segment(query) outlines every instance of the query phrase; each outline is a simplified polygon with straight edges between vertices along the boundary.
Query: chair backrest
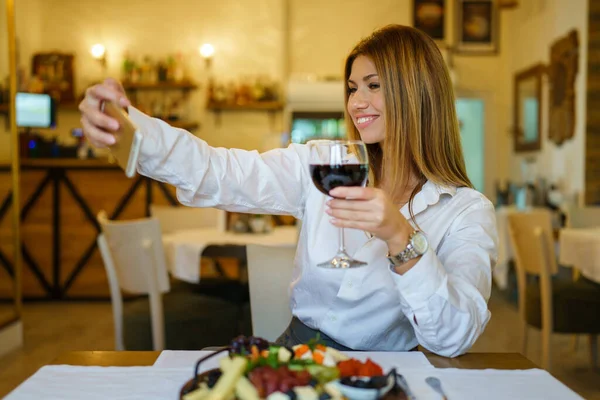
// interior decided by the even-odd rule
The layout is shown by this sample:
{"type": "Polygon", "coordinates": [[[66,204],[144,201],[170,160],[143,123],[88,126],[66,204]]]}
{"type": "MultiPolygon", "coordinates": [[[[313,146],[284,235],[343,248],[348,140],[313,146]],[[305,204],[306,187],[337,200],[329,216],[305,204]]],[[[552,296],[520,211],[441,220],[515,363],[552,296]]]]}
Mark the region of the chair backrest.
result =
{"type": "Polygon", "coordinates": [[[101,227],[113,260],[120,288],[132,294],[149,294],[152,290],[151,286],[152,282],[147,278],[153,277],[159,292],[164,293],[170,290],[169,281],[162,241],[161,230],[158,220],[154,218],[148,218],[125,221],[109,221],[104,212],[98,214],[98,221],[101,227]]]}
{"type": "Polygon", "coordinates": [[[554,246],[552,245],[553,241],[552,216],[549,210],[537,209],[532,211],[509,214],[508,221],[511,243],[514,251],[516,267],[521,269],[526,273],[534,275],[540,275],[544,269],[551,275],[557,274],[558,270],[556,262],[556,258],[553,252],[554,246]],[[541,229],[541,234],[544,238],[545,244],[542,249],[539,237],[536,233],[536,228],[541,229]]]}
{"type": "Polygon", "coordinates": [[[570,207],[568,210],[568,215],[567,222],[569,227],[574,228],[589,228],[600,227],[600,207],[570,207]]]}
{"type": "Polygon", "coordinates": [[[519,294],[519,313],[522,321],[526,324],[527,274],[539,276],[542,312],[542,326],[552,330],[553,324],[553,313],[551,276],[558,272],[554,251],[552,227],[551,222],[552,216],[549,210],[538,209],[530,212],[516,213],[508,215],[508,222],[511,241],[515,257],[515,261],[519,294]]]}
{"type": "Polygon", "coordinates": [[[151,204],[151,215],[159,220],[162,234],[167,234],[179,230],[202,228],[216,228],[222,231],[225,231],[225,212],[214,208],[202,208],[182,206],[161,205],[151,204]]]}
{"type": "Polygon", "coordinates": [[[253,327],[253,335],[273,341],[286,329],[292,317],[290,309],[289,293],[296,248],[290,246],[282,247],[254,245],[247,245],[248,272],[252,323],[253,327]]]}
{"type": "Polygon", "coordinates": [[[116,350],[124,350],[123,327],[123,303],[121,295],[121,289],[134,294],[148,294],[150,307],[152,337],[154,350],[163,350],[165,345],[164,313],[161,294],[170,290],[169,282],[161,238],[160,226],[156,219],[143,219],[131,221],[109,221],[105,212],[101,211],[97,218],[103,232],[97,237],[98,244],[108,277],[110,288],[114,322],[116,350]]]}

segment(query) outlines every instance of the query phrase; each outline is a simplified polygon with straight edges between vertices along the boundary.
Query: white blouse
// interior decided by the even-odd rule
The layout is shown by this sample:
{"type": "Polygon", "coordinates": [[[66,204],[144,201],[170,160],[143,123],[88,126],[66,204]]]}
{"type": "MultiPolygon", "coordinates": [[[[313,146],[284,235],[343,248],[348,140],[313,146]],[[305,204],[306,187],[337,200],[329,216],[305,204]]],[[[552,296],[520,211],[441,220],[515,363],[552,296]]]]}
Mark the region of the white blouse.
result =
{"type": "MultiPolygon", "coordinates": [[[[466,188],[440,187],[428,181],[414,198],[413,207],[416,222],[428,237],[430,248],[411,270],[400,276],[390,269],[385,242],[377,238],[370,238],[361,230],[345,229],[345,238],[348,254],[369,264],[365,267],[343,270],[319,268],[315,265],[331,258],[336,252],[338,245],[338,229],[331,224],[325,210],[326,197],[314,187],[308,170],[309,152],[305,145],[293,144],[284,149],[276,149],[260,154],[256,151],[215,148],[184,130],[173,128],[158,119],[150,118],[131,106],[128,113],[144,135],[138,168],[140,174],[177,186],[177,199],[186,206],[213,207],[230,211],[269,214],[290,214],[303,221],[299,239],[291,285],[291,309],[293,314],[308,326],[321,331],[343,345],[357,350],[400,351],[412,349],[419,344],[437,354],[452,357],[467,352],[484,330],[491,316],[487,306],[491,288],[491,271],[497,259],[497,235],[494,208],[491,202],[476,190],[466,188]]],[[[409,221],[408,205],[399,210],[409,221]]]]}

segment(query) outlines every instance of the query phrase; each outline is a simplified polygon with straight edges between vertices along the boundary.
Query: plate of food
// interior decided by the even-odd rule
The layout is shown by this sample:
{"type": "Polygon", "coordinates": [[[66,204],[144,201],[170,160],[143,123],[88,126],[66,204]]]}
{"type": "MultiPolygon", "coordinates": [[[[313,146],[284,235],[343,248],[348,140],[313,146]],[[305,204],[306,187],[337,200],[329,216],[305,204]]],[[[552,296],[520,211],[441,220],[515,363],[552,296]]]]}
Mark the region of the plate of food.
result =
{"type": "Polygon", "coordinates": [[[180,392],[180,400],[340,400],[345,399],[353,400],[400,399],[407,397],[397,382],[395,369],[386,374],[378,364],[369,359],[364,362],[350,357],[340,351],[324,345],[318,339],[291,348],[270,343],[262,338],[240,336],[232,341],[231,345],[200,359],[196,364],[192,379],[185,383],[180,392]],[[203,361],[227,351],[228,356],[221,359],[218,367],[198,374],[203,361]]]}

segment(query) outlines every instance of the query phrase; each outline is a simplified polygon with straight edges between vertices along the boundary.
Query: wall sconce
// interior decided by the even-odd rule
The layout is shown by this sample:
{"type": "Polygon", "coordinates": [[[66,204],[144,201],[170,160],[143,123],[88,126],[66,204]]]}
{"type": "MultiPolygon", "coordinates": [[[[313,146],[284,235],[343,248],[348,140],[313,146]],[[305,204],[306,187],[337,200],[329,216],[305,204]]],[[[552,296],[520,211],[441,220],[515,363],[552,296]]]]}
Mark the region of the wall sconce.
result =
{"type": "Polygon", "coordinates": [[[105,68],[106,70],[106,50],[103,44],[96,44],[91,47],[91,48],[90,52],[93,58],[99,61],[104,71],[105,68]]]}
{"type": "Polygon", "coordinates": [[[215,51],[214,46],[208,43],[204,43],[199,49],[200,55],[205,59],[206,67],[208,70],[211,66],[212,58],[214,54],[215,51]]]}

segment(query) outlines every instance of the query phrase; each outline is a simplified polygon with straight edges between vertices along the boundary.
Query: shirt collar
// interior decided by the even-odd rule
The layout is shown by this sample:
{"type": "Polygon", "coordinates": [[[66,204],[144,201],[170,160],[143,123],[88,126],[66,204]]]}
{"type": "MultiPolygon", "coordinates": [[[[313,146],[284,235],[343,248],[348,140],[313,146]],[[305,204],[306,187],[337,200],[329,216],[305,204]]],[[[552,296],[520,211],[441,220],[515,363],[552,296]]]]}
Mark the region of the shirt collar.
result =
{"type": "MultiPolygon", "coordinates": [[[[421,189],[415,196],[413,202],[413,212],[415,216],[427,209],[427,207],[434,205],[438,203],[441,195],[446,194],[453,196],[456,194],[457,189],[453,186],[446,186],[438,185],[429,180],[428,179],[421,189]]],[[[402,207],[402,211],[405,211],[406,215],[409,216],[408,209],[408,204],[402,207]]]]}

